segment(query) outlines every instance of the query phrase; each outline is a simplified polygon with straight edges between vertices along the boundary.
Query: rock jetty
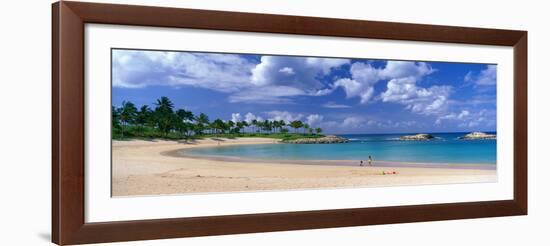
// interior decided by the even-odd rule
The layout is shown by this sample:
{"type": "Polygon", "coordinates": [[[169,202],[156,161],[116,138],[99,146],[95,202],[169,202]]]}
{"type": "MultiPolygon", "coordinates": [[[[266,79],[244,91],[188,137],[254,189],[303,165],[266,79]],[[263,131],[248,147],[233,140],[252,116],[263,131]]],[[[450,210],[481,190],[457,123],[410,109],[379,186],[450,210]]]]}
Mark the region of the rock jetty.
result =
{"type": "Polygon", "coordinates": [[[317,138],[304,138],[292,140],[287,140],[282,142],[288,143],[299,144],[324,144],[343,143],[347,143],[349,140],[345,138],[340,137],[333,135],[328,135],[323,137],[317,138]]]}
{"type": "Polygon", "coordinates": [[[483,132],[473,132],[460,137],[459,138],[459,139],[466,140],[494,140],[496,139],[496,135],[492,134],[488,134],[483,132]]]}
{"type": "Polygon", "coordinates": [[[415,135],[410,135],[402,136],[398,139],[402,140],[413,141],[417,141],[430,140],[434,138],[434,136],[429,134],[417,134],[415,135]]]}

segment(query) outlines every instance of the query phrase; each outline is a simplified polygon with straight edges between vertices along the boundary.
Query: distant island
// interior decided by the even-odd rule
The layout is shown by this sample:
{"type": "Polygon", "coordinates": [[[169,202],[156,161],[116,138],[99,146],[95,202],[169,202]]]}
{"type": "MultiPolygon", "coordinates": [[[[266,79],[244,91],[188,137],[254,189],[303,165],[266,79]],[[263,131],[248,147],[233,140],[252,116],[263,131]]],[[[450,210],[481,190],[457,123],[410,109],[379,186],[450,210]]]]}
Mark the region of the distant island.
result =
{"type": "Polygon", "coordinates": [[[410,135],[402,136],[399,138],[400,140],[411,141],[422,141],[427,140],[434,139],[434,136],[430,134],[417,134],[415,135],[410,135]]]}
{"type": "Polygon", "coordinates": [[[494,140],[496,139],[496,135],[494,134],[489,134],[482,132],[473,132],[466,135],[459,138],[459,139],[464,140],[494,140]]]}
{"type": "Polygon", "coordinates": [[[333,135],[327,135],[327,136],[316,138],[303,138],[292,140],[283,140],[284,143],[305,144],[328,144],[341,143],[345,143],[349,142],[349,140],[345,138],[340,137],[333,135]]]}
{"type": "MultiPolygon", "coordinates": [[[[489,134],[482,132],[472,132],[470,133],[465,135],[458,138],[458,139],[463,140],[495,140],[497,135],[493,134],[489,134]]],[[[424,133],[420,133],[422,134],[408,135],[402,136],[398,139],[400,140],[409,141],[422,141],[431,140],[435,138],[433,135],[424,133]]]]}

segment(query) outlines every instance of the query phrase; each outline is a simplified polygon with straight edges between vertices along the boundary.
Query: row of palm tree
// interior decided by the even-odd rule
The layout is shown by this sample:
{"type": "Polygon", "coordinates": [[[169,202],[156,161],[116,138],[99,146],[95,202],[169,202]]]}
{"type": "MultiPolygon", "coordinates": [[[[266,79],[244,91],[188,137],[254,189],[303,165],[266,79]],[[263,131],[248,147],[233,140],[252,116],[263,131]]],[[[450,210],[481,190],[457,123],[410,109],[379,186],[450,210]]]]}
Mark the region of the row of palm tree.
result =
{"type": "Polygon", "coordinates": [[[287,126],[294,129],[294,133],[298,133],[301,129],[302,134],[322,133],[322,128],[311,128],[308,124],[298,120],[287,122],[283,120],[271,120],[233,121],[224,121],[220,119],[216,119],[211,121],[207,115],[203,113],[196,115],[192,112],[184,109],[175,109],[174,105],[170,99],[166,97],[162,97],[154,103],[155,107],[154,110],[145,104],[138,109],[135,104],[129,101],[123,101],[121,107],[112,106],[112,121],[113,129],[118,131],[122,138],[129,134],[129,130],[142,129],[140,130],[151,129],[159,132],[165,136],[173,132],[179,133],[180,136],[185,137],[207,135],[232,134],[247,133],[247,129],[251,133],[260,133],[264,134],[281,133],[289,133],[287,126]]]}

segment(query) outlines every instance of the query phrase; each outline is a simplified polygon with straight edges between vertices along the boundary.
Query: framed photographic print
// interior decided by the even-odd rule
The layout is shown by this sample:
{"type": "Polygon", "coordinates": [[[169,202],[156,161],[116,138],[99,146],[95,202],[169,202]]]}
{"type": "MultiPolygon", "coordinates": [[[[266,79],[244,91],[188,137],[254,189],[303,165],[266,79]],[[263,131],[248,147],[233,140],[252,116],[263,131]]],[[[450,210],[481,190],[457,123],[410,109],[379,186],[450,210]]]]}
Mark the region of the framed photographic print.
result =
{"type": "Polygon", "coordinates": [[[275,15],[61,1],[53,4],[52,67],[52,229],[53,241],[59,245],[307,229],[518,215],[527,215],[527,31],[519,31],[275,15]]]}

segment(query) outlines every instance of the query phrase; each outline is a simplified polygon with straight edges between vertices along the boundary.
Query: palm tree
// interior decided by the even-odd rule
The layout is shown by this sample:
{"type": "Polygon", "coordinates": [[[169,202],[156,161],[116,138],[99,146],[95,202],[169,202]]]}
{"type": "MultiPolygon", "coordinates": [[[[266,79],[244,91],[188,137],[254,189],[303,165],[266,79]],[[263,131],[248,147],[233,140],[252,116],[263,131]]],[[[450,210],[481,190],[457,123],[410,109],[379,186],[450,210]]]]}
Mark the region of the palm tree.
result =
{"type": "Polygon", "coordinates": [[[120,109],[115,107],[116,106],[112,106],[112,117],[111,115],[112,124],[113,128],[119,128],[120,126],[120,109]]]}
{"type": "Polygon", "coordinates": [[[282,126],[280,125],[280,121],[276,121],[276,120],[272,122],[272,124],[273,128],[274,128],[280,131],[280,129],[282,126]]]}
{"type": "Polygon", "coordinates": [[[183,109],[178,109],[176,112],[177,121],[176,123],[176,127],[180,132],[180,134],[184,134],[188,136],[189,132],[192,128],[192,124],[190,124],[190,121],[194,119],[194,115],[191,111],[187,111],[183,109]]]}
{"type": "Polygon", "coordinates": [[[141,126],[143,126],[151,122],[152,118],[152,110],[147,105],[143,105],[137,114],[136,123],[141,126]]]}
{"type": "Polygon", "coordinates": [[[244,123],[243,125],[244,121],[240,122],[236,122],[236,127],[234,128],[234,132],[238,134],[240,133],[241,129],[243,129],[244,125],[244,123]]]}
{"type": "Polygon", "coordinates": [[[217,135],[218,131],[223,133],[223,132],[225,128],[225,123],[220,119],[216,119],[215,121],[211,123],[211,127],[215,129],[217,135]]]}
{"type": "Polygon", "coordinates": [[[235,125],[235,122],[234,122],[230,120],[231,121],[228,121],[226,125],[229,130],[230,133],[235,125]]]}
{"type": "Polygon", "coordinates": [[[318,134],[322,133],[322,128],[319,128],[319,127],[315,129],[316,133],[318,134]]]}
{"type": "Polygon", "coordinates": [[[155,122],[160,131],[164,133],[166,137],[170,131],[174,128],[174,124],[176,121],[173,112],[174,105],[168,98],[163,96],[155,103],[156,107],[154,112],[155,116],[155,122]]]}
{"type": "Polygon", "coordinates": [[[202,134],[202,132],[206,129],[204,128],[210,124],[209,119],[207,115],[203,113],[200,113],[198,117],[197,116],[195,120],[196,122],[196,133],[198,134],[202,134]]]}
{"type": "Polygon", "coordinates": [[[286,122],[283,120],[279,120],[279,130],[280,132],[285,125],[286,127],[286,122]]]}
{"type": "Polygon", "coordinates": [[[307,131],[310,129],[309,123],[308,125],[307,123],[303,125],[304,131],[304,135],[306,132],[307,131]]]}
{"type": "Polygon", "coordinates": [[[264,131],[269,132],[273,131],[272,130],[272,122],[268,120],[264,120],[263,124],[262,122],[262,127],[264,131]]]}
{"type": "Polygon", "coordinates": [[[135,123],[137,114],[137,109],[133,103],[128,101],[123,101],[122,103],[122,107],[120,113],[120,118],[121,124],[122,122],[121,129],[122,137],[124,137],[124,126],[130,124],[135,123]]]}
{"type": "Polygon", "coordinates": [[[243,132],[246,133],[246,127],[247,127],[251,126],[247,123],[249,122],[243,121],[240,123],[242,124],[243,132]]]}
{"type": "Polygon", "coordinates": [[[295,129],[295,133],[297,133],[297,129],[301,128],[303,125],[303,123],[301,121],[297,120],[290,122],[290,126],[295,129]]]}
{"type": "Polygon", "coordinates": [[[254,132],[256,132],[256,127],[258,127],[258,122],[255,118],[253,121],[252,119],[253,131],[254,132]]]}

